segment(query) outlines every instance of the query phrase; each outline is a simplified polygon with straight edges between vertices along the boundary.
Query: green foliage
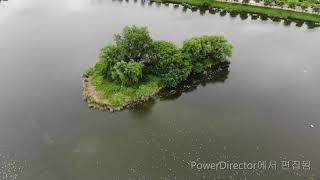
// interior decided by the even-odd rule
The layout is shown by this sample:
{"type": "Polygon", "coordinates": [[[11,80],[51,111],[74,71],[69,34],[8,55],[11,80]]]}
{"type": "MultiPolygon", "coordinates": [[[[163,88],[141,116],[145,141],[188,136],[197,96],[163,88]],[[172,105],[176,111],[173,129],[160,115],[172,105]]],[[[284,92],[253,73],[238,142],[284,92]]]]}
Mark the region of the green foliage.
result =
{"type": "Polygon", "coordinates": [[[191,71],[191,67],[190,60],[186,58],[183,57],[181,50],[176,47],[173,43],[165,41],[156,41],[154,44],[155,50],[156,60],[154,63],[154,71],[157,76],[161,77],[163,85],[167,87],[173,87],[180,83],[182,81],[186,80],[189,75],[191,71]]]}
{"type": "Polygon", "coordinates": [[[115,45],[109,44],[102,48],[100,54],[99,59],[100,59],[95,68],[107,80],[126,87],[138,85],[147,80],[149,76],[154,76],[159,77],[162,86],[169,87],[173,87],[188,78],[192,71],[200,73],[206,68],[217,63],[225,61],[231,56],[232,46],[223,36],[203,36],[186,40],[183,45],[182,49],[178,48],[175,44],[165,41],[154,41],[150,36],[147,28],[143,27],[130,26],[132,27],[125,27],[122,33],[115,35],[115,45]]]}
{"type": "Polygon", "coordinates": [[[118,62],[112,67],[111,72],[111,78],[113,81],[123,85],[128,86],[138,83],[142,78],[142,74],[143,64],[135,62],[129,62],[122,61],[118,62]]]}
{"type": "Polygon", "coordinates": [[[222,36],[204,36],[190,39],[184,42],[183,49],[179,48],[171,42],[165,41],[155,41],[150,37],[146,28],[133,27],[125,27],[122,33],[115,35],[115,45],[109,44],[102,48],[99,56],[99,60],[94,67],[89,68],[85,73],[88,82],[92,82],[97,92],[94,96],[99,99],[97,103],[100,105],[106,105],[114,108],[118,108],[146,98],[158,92],[161,88],[168,87],[173,87],[177,85],[188,78],[192,71],[197,72],[202,72],[206,68],[217,63],[224,61],[231,56],[232,47],[222,36]]]}
{"type": "Polygon", "coordinates": [[[191,59],[194,71],[197,72],[202,71],[204,67],[205,67],[212,64],[216,64],[220,62],[223,62],[227,60],[227,58],[231,57],[232,53],[233,46],[222,36],[208,36],[204,35],[204,36],[192,38],[184,41],[182,49],[182,51],[185,55],[186,56],[191,59]]]}
{"type": "Polygon", "coordinates": [[[118,48],[120,49],[123,56],[123,60],[127,62],[131,61],[138,62],[148,62],[151,60],[151,56],[153,47],[153,41],[149,34],[149,33],[146,27],[142,27],[132,26],[130,27],[128,26],[123,29],[123,32],[120,34],[116,34],[114,37],[115,42],[118,48]]]}
{"type": "Polygon", "coordinates": [[[115,65],[116,63],[121,61],[123,58],[121,55],[121,51],[117,46],[110,44],[108,44],[108,45],[102,48],[100,52],[99,58],[101,62],[102,63],[104,64],[102,73],[103,71],[105,75],[105,77],[109,78],[111,77],[112,69],[115,65]]]}
{"type": "Polygon", "coordinates": [[[204,71],[205,69],[205,65],[202,63],[197,62],[193,63],[193,69],[192,70],[196,73],[200,73],[204,71]]]}
{"type": "Polygon", "coordinates": [[[84,76],[89,77],[87,76],[92,76],[94,73],[94,69],[95,68],[91,67],[87,69],[86,70],[84,74],[84,76]]]}
{"type": "Polygon", "coordinates": [[[97,91],[103,95],[100,99],[101,102],[107,102],[108,106],[115,108],[120,107],[131,102],[140,100],[145,97],[149,96],[159,91],[161,87],[159,78],[152,76],[147,76],[147,81],[131,86],[124,86],[115,82],[110,81],[105,79],[103,70],[104,64],[99,61],[94,68],[94,73],[90,77],[97,91]]]}
{"type": "Polygon", "coordinates": [[[150,61],[152,53],[153,41],[148,32],[146,27],[141,27],[131,26],[133,27],[126,26],[121,34],[116,34],[114,37],[116,44],[109,44],[103,48],[101,50],[99,58],[104,63],[103,70],[105,78],[123,85],[130,86],[140,82],[142,78],[143,63],[150,61]]]}

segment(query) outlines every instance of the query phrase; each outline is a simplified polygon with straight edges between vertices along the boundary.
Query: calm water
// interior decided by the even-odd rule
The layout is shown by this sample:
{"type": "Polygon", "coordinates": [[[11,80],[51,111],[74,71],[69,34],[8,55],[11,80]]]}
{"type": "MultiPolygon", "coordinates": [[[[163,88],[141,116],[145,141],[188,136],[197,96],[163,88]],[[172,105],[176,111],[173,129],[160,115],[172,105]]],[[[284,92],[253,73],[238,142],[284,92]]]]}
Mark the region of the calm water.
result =
{"type": "Polygon", "coordinates": [[[0,180],[51,180],[168,179],[189,180],[202,179],[273,179],[277,180],[320,179],[320,60],[320,29],[308,29],[306,25],[297,24],[286,25],[282,22],[247,18],[221,13],[213,14],[168,6],[129,1],[125,1],[45,0],[10,0],[0,2],[0,180]],[[124,26],[133,24],[148,26],[153,37],[157,39],[171,40],[180,45],[185,38],[206,34],[220,34],[226,36],[235,46],[228,73],[223,74],[219,82],[211,81],[198,86],[196,90],[185,93],[174,99],[158,99],[137,110],[125,111],[113,114],[89,109],[82,100],[81,91],[81,76],[83,71],[96,61],[100,48],[107,42],[112,40],[113,33],[120,31],[124,26]],[[278,170],[252,171],[254,170],[232,171],[196,170],[189,165],[191,161],[212,163],[220,161],[247,162],[261,160],[277,160],[278,170]],[[311,161],[311,170],[281,170],[281,160],[311,161]]]}

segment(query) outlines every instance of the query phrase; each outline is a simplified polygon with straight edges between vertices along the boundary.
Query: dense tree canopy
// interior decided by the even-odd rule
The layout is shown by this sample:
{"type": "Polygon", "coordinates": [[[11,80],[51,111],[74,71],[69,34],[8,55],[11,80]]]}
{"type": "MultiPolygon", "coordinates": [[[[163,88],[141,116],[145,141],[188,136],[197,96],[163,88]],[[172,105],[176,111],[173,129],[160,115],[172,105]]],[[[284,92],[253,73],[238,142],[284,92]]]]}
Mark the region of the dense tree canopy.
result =
{"type": "Polygon", "coordinates": [[[102,61],[104,65],[104,69],[103,71],[105,75],[105,77],[110,78],[112,70],[111,72],[112,67],[114,67],[116,63],[122,60],[123,58],[121,54],[120,50],[117,46],[110,44],[108,44],[108,45],[102,48],[100,52],[100,57],[99,57],[101,61],[102,61]]]}
{"type": "Polygon", "coordinates": [[[189,58],[190,58],[192,63],[193,71],[197,72],[201,72],[202,71],[208,66],[216,64],[220,62],[226,61],[232,54],[232,45],[222,36],[209,36],[203,35],[205,36],[191,38],[184,41],[182,49],[183,54],[189,58]]]}
{"type": "Polygon", "coordinates": [[[108,79],[108,80],[124,86],[132,86],[140,83],[140,82],[148,80],[149,77],[156,77],[160,78],[160,82],[166,87],[172,87],[187,79],[191,73],[201,73],[205,68],[227,60],[232,54],[232,46],[223,36],[203,36],[185,40],[181,49],[171,42],[165,41],[156,41],[151,38],[146,27],[130,26],[132,27],[125,27],[123,32],[114,36],[115,44],[109,44],[102,48],[100,54],[100,68],[102,63],[104,78],[108,79]]]}
{"type": "Polygon", "coordinates": [[[156,75],[160,76],[165,86],[171,86],[171,87],[175,86],[180,82],[186,80],[189,75],[191,71],[191,64],[190,59],[184,57],[180,49],[177,48],[173,43],[165,41],[157,41],[154,43],[155,49],[154,48],[155,55],[155,59],[153,68],[156,75]]]}
{"type": "Polygon", "coordinates": [[[148,62],[151,60],[151,56],[153,47],[153,40],[150,36],[148,31],[146,27],[140,27],[134,26],[130,27],[126,26],[121,34],[116,34],[114,37],[115,42],[118,48],[120,49],[124,59],[124,61],[129,62],[129,61],[142,62],[148,62]]]}
{"type": "Polygon", "coordinates": [[[232,52],[232,45],[222,36],[208,36],[204,35],[206,36],[196,37],[192,38],[184,41],[182,49],[183,53],[187,56],[192,60],[193,64],[200,63],[203,65],[208,64],[214,64],[218,62],[222,62],[227,60],[227,58],[231,56],[232,52]]]}

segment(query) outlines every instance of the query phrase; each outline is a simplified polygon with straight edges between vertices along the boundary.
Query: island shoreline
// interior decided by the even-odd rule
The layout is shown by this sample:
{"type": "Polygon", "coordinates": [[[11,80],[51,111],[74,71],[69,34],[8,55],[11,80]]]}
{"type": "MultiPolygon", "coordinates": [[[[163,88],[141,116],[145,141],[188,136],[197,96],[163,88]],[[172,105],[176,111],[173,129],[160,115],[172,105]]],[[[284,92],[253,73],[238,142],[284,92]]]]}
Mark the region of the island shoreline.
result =
{"type": "Polygon", "coordinates": [[[230,63],[231,62],[227,61],[226,62],[222,62],[215,65],[211,67],[207,67],[205,71],[203,73],[191,75],[189,78],[175,87],[169,88],[162,87],[158,89],[158,90],[151,94],[148,94],[137,100],[128,101],[120,106],[116,107],[112,107],[112,105],[108,102],[106,97],[103,97],[102,92],[99,92],[96,88],[92,79],[93,78],[89,75],[85,73],[82,78],[82,90],[83,100],[88,104],[89,108],[96,109],[102,111],[116,112],[121,110],[133,108],[134,106],[142,104],[152,99],[164,97],[169,96],[171,95],[172,91],[176,92],[177,91],[182,91],[177,89],[179,89],[191,86],[187,84],[189,80],[193,79],[195,76],[208,74],[209,70],[213,76],[210,78],[214,78],[216,74],[222,70],[225,70],[229,68],[230,63]]]}
{"type": "Polygon", "coordinates": [[[96,88],[92,79],[90,76],[84,74],[82,78],[82,90],[83,100],[88,104],[89,108],[96,109],[101,111],[105,111],[114,112],[123,110],[134,106],[135,105],[143,103],[155,97],[162,89],[163,88],[159,88],[156,92],[143,96],[143,98],[136,100],[132,100],[128,101],[121,105],[116,107],[114,107],[109,103],[107,98],[102,95],[102,92],[99,92],[96,88]],[[101,99],[98,97],[102,97],[101,99]]]}

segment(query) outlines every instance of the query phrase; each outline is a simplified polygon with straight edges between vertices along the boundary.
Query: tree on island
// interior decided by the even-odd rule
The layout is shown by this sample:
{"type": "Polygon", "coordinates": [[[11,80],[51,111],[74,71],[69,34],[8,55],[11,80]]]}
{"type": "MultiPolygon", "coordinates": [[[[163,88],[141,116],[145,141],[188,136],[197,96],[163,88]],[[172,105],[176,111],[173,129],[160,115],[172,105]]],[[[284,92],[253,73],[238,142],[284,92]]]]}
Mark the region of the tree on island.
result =
{"type": "Polygon", "coordinates": [[[89,92],[90,89],[88,84],[84,85],[84,90],[85,98],[91,102],[99,105],[107,103],[107,106],[117,107],[121,107],[133,101],[138,101],[158,92],[161,88],[174,87],[186,80],[192,74],[201,73],[207,69],[225,61],[231,56],[233,46],[222,36],[202,36],[184,40],[182,48],[178,48],[175,44],[169,41],[155,40],[151,37],[146,27],[126,26],[122,32],[114,36],[115,44],[108,44],[102,48],[99,56],[99,60],[96,65],[88,70],[85,74],[88,78],[86,82],[91,78],[96,90],[102,93],[94,97],[101,97],[105,96],[106,101],[92,100],[92,92],[89,92]]]}
{"type": "Polygon", "coordinates": [[[167,87],[172,87],[187,79],[192,72],[199,73],[203,71],[205,67],[214,64],[225,61],[229,57],[231,56],[232,46],[223,36],[205,36],[193,38],[184,41],[183,47],[181,49],[171,42],[167,41],[157,41],[152,39],[146,27],[128,26],[124,28],[122,33],[114,35],[115,44],[109,44],[105,47],[101,49],[100,58],[104,65],[104,77],[109,80],[125,86],[129,86],[137,84],[147,79],[149,75],[160,77],[162,84],[167,87]]]}

